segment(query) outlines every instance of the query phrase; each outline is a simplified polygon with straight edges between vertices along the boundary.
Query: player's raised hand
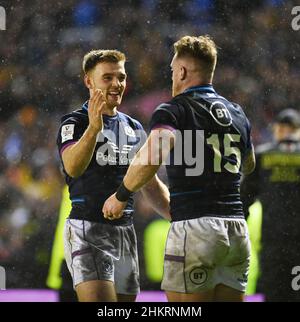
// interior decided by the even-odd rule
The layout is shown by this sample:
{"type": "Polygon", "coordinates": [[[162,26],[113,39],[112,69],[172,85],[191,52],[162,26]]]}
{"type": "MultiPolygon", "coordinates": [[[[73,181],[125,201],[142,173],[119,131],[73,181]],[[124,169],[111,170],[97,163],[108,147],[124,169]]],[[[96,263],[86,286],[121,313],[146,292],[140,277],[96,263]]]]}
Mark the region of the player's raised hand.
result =
{"type": "Polygon", "coordinates": [[[105,97],[101,89],[94,89],[90,98],[89,103],[88,111],[89,121],[89,126],[96,132],[98,132],[102,130],[103,126],[103,120],[102,115],[104,107],[105,109],[106,104],[105,97]]]}

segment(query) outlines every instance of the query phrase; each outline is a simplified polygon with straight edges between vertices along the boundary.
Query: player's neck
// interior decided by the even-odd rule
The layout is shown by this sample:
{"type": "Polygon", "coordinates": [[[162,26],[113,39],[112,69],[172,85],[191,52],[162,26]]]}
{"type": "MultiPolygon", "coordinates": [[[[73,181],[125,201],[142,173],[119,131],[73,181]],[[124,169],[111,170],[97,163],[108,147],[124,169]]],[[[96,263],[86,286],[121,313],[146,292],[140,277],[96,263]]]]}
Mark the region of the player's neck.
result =
{"type": "Polygon", "coordinates": [[[109,107],[105,108],[102,114],[110,116],[114,116],[117,115],[117,107],[111,108],[107,108],[109,107]]]}
{"type": "Polygon", "coordinates": [[[185,84],[182,88],[181,93],[182,93],[188,89],[193,87],[204,86],[212,86],[212,81],[210,80],[194,80],[196,81],[191,81],[185,84]]]}

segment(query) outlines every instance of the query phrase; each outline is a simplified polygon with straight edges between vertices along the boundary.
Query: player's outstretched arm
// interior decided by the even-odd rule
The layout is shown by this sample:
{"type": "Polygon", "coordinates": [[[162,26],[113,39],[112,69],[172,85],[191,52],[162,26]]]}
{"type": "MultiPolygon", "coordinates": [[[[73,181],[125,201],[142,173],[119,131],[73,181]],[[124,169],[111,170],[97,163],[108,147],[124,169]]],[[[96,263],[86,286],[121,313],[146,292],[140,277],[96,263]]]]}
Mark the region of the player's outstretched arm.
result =
{"type": "Polygon", "coordinates": [[[244,175],[241,184],[240,192],[244,210],[246,220],[249,215],[249,207],[259,198],[261,185],[260,182],[260,167],[261,162],[260,160],[260,156],[258,153],[257,158],[256,165],[254,171],[247,175],[244,175]]]}
{"type": "Polygon", "coordinates": [[[122,214],[121,210],[128,199],[131,193],[139,190],[153,178],[160,166],[167,157],[170,151],[173,147],[175,143],[175,136],[172,131],[161,128],[156,128],[158,129],[152,130],[146,142],[136,155],[127,171],[123,181],[116,194],[112,195],[105,203],[102,210],[105,218],[113,219],[120,218],[122,214]]]}
{"type": "Polygon", "coordinates": [[[171,220],[169,202],[170,204],[170,194],[168,189],[166,185],[159,179],[157,175],[155,175],[141,190],[143,197],[149,202],[152,207],[156,212],[167,220],[171,220]]]}
{"type": "Polygon", "coordinates": [[[166,159],[170,151],[173,147],[175,143],[175,136],[173,132],[169,130],[162,128],[156,128],[158,129],[152,130],[147,140],[135,157],[132,162],[128,169],[123,181],[124,184],[127,189],[133,192],[135,192],[139,190],[146,184],[151,180],[158,170],[160,166],[166,159]]]}
{"type": "Polygon", "coordinates": [[[88,116],[89,114],[89,125],[79,141],[68,147],[63,151],[62,155],[62,159],[64,166],[65,170],[69,176],[74,177],[78,177],[83,174],[90,162],[94,152],[96,144],[96,140],[98,133],[102,130],[103,124],[102,115],[102,111],[106,104],[102,91],[97,89],[93,93],[89,101],[88,116]]]}
{"type": "Polygon", "coordinates": [[[244,175],[248,175],[254,171],[256,165],[256,161],[254,149],[253,145],[252,144],[252,148],[245,157],[242,166],[242,171],[244,175]]]}

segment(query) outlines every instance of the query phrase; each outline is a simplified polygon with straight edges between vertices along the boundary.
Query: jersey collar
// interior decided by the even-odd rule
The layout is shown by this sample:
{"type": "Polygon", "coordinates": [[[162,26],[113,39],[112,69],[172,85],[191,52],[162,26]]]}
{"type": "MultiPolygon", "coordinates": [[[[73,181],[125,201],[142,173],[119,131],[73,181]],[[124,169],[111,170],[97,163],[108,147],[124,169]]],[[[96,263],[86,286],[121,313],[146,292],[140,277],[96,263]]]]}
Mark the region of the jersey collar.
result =
{"type": "Polygon", "coordinates": [[[212,93],[216,93],[212,85],[208,84],[207,85],[203,85],[195,86],[189,88],[184,91],[183,93],[187,93],[196,91],[199,92],[212,93]]]}
{"type": "Polygon", "coordinates": [[[88,101],[87,101],[82,105],[82,109],[86,111],[88,110],[88,101]]]}

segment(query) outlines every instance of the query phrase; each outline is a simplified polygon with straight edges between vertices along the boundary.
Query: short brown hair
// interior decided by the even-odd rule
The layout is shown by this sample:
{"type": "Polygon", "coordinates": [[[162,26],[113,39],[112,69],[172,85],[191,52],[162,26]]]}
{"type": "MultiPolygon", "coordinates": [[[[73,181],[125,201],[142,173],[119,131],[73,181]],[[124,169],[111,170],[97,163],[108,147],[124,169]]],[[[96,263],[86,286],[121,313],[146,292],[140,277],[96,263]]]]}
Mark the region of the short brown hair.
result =
{"type": "Polygon", "coordinates": [[[89,52],[84,56],[83,61],[82,67],[85,74],[86,74],[94,68],[98,63],[102,62],[106,62],[117,63],[121,61],[126,61],[126,58],[125,54],[117,50],[105,50],[99,49],[101,50],[93,50],[89,52]]]}
{"type": "Polygon", "coordinates": [[[188,56],[193,58],[197,60],[200,64],[204,72],[208,74],[213,74],[216,65],[217,59],[217,48],[215,42],[207,35],[197,37],[195,36],[185,36],[181,38],[181,39],[174,43],[174,50],[177,57],[181,57],[188,56]]]}

